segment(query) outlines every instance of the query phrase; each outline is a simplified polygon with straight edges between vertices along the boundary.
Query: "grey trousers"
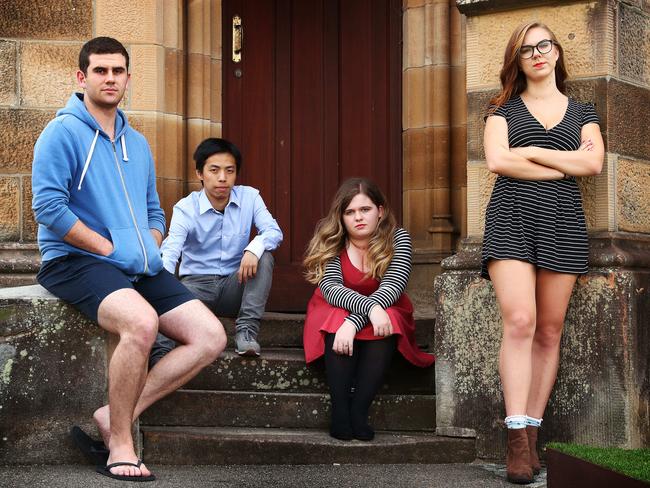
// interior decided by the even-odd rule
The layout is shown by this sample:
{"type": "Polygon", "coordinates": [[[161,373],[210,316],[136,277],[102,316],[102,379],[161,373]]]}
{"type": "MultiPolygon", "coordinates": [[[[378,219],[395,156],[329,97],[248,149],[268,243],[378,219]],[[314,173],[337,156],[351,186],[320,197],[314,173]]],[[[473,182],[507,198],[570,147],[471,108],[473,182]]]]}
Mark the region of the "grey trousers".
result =
{"type": "MultiPolygon", "coordinates": [[[[236,331],[247,330],[255,337],[259,330],[261,320],[272,283],[272,274],[275,260],[270,252],[264,252],[258,263],[256,276],[245,283],[238,283],[236,272],[228,276],[210,275],[186,275],[181,278],[181,282],[216,315],[235,317],[236,331]]],[[[153,367],[161,358],[175,347],[176,343],[171,339],[158,332],[157,337],[150,354],[149,367],[153,367]]]]}

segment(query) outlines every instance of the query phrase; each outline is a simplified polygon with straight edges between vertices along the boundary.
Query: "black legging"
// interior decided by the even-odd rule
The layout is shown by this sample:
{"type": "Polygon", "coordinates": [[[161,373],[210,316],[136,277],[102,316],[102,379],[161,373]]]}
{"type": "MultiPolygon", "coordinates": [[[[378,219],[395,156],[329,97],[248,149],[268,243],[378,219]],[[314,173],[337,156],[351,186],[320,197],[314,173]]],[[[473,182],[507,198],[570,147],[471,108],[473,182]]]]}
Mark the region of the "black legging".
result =
{"type": "Polygon", "coordinates": [[[356,437],[369,440],[375,433],[367,423],[368,411],[376,394],[382,386],[385,374],[390,365],[396,346],[396,336],[378,340],[354,340],[352,356],[337,354],[332,350],[335,334],[327,334],[325,338],[325,362],[327,379],[330,391],[332,415],[331,432],[335,437],[344,438],[356,437]],[[353,383],[355,387],[354,393],[350,394],[353,383]]]}

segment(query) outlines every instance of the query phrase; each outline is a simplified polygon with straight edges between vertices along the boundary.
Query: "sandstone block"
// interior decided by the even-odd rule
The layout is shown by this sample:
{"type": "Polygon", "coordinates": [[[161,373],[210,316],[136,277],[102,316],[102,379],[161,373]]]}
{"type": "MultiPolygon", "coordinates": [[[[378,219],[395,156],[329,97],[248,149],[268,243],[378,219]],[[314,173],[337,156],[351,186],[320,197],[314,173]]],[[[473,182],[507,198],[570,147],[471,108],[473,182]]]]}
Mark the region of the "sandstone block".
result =
{"type": "Polygon", "coordinates": [[[163,6],[161,0],[140,0],[136,2],[129,0],[96,0],[95,5],[95,30],[97,36],[109,36],[117,39],[124,44],[135,42],[140,43],[163,44],[163,6]]]}
{"type": "Polygon", "coordinates": [[[163,44],[166,48],[177,49],[182,47],[183,31],[183,2],[180,0],[163,0],[163,44]]]}
{"type": "Polygon", "coordinates": [[[0,37],[9,38],[69,40],[88,39],[92,37],[92,27],[93,4],[92,0],[43,0],[38,2],[24,2],[10,1],[0,2],[0,37]]]}
{"type": "Polygon", "coordinates": [[[196,54],[190,54],[187,59],[188,65],[188,87],[187,108],[189,117],[210,119],[210,114],[211,72],[211,62],[208,56],[196,54]]]}
{"type": "Polygon", "coordinates": [[[183,102],[184,80],[184,66],[185,58],[182,52],[174,49],[165,48],[165,61],[164,68],[165,72],[164,81],[164,111],[167,113],[178,114],[182,114],[184,110],[183,102]]]}
{"type": "Polygon", "coordinates": [[[619,71],[620,75],[650,87],[650,59],[648,55],[650,48],[650,15],[621,2],[619,6],[620,24],[618,44],[619,52],[619,71]]]}
{"type": "Polygon", "coordinates": [[[16,104],[17,98],[16,89],[17,91],[16,62],[16,43],[11,41],[0,41],[0,104],[5,105],[12,105],[16,104]]]}
{"type": "Polygon", "coordinates": [[[162,111],[164,107],[165,99],[164,89],[165,85],[165,50],[162,46],[148,45],[133,45],[130,52],[131,58],[131,69],[132,77],[130,83],[130,94],[128,107],[132,110],[157,110],[162,111]]]}
{"type": "Polygon", "coordinates": [[[426,188],[426,180],[429,166],[433,164],[433,154],[435,142],[433,128],[421,128],[419,129],[409,129],[403,132],[403,186],[405,190],[423,189],[426,188]]]}
{"type": "Polygon", "coordinates": [[[425,18],[425,9],[423,6],[418,8],[408,8],[403,15],[403,68],[421,67],[427,64],[425,58],[425,27],[426,23],[425,18]]]}
{"type": "Polygon", "coordinates": [[[65,105],[72,92],[81,90],[77,83],[75,75],[78,65],[78,57],[81,44],[61,44],[25,43],[21,45],[20,64],[20,81],[21,105],[42,108],[59,108],[65,105]]]}
{"type": "Polygon", "coordinates": [[[405,226],[408,230],[414,240],[425,240],[429,239],[428,228],[431,222],[431,204],[427,190],[409,190],[404,192],[404,213],[403,217],[405,226]]]}
{"type": "Polygon", "coordinates": [[[607,133],[608,151],[622,155],[647,160],[650,156],[650,124],[645,122],[650,111],[650,90],[613,79],[608,82],[607,97],[608,104],[607,123],[607,133]]]}
{"type": "Polygon", "coordinates": [[[213,122],[222,122],[222,62],[219,60],[212,60],[211,63],[210,92],[210,120],[213,122]]]}
{"type": "Polygon", "coordinates": [[[37,232],[38,226],[35,220],[33,211],[32,210],[32,194],[31,177],[27,176],[21,178],[22,182],[22,228],[21,232],[23,242],[35,241],[37,237],[37,232]]]}
{"type": "Polygon", "coordinates": [[[607,38],[596,37],[595,32],[614,32],[614,19],[609,17],[595,2],[587,3],[578,2],[562,5],[557,5],[552,8],[524,8],[496,12],[467,18],[467,81],[469,90],[474,90],[499,86],[499,76],[505,48],[512,31],[521,23],[538,20],[546,24],[553,30],[564,49],[567,66],[574,77],[593,75],[601,63],[598,58],[607,50],[607,38]]]}
{"type": "Polygon", "coordinates": [[[19,178],[2,176],[0,179],[0,241],[15,241],[20,239],[20,193],[19,178]]]}
{"type": "Polygon", "coordinates": [[[52,119],[55,113],[48,111],[12,109],[0,109],[0,173],[31,173],[31,166],[33,155],[33,146],[45,125],[52,119]]]}
{"type": "Polygon", "coordinates": [[[618,230],[622,231],[635,232],[650,234],[650,161],[618,159],[616,183],[617,193],[616,197],[617,205],[617,211],[618,230]]]}

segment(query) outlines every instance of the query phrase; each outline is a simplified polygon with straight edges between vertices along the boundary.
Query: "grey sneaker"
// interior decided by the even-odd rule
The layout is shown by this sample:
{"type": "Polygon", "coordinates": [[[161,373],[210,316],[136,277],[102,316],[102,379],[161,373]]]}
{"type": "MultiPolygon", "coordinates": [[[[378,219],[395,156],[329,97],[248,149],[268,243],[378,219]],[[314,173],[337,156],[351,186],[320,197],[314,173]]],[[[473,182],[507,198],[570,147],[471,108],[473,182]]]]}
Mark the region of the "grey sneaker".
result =
{"type": "Polygon", "coordinates": [[[235,352],[240,355],[244,356],[259,356],[261,351],[260,345],[256,340],[256,336],[250,331],[248,330],[236,331],[235,342],[235,352]]]}

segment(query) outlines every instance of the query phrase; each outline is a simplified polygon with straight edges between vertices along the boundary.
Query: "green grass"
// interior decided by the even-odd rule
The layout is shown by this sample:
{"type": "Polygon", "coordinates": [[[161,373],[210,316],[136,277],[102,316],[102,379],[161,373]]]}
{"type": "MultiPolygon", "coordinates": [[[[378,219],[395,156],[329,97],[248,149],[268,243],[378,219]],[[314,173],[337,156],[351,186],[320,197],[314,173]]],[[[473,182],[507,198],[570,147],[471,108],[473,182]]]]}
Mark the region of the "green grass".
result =
{"type": "Polygon", "coordinates": [[[612,470],[643,481],[650,482],[650,449],[639,449],[629,450],[618,448],[602,448],[596,447],[562,443],[551,443],[545,446],[605,467],[612,470]]]}

